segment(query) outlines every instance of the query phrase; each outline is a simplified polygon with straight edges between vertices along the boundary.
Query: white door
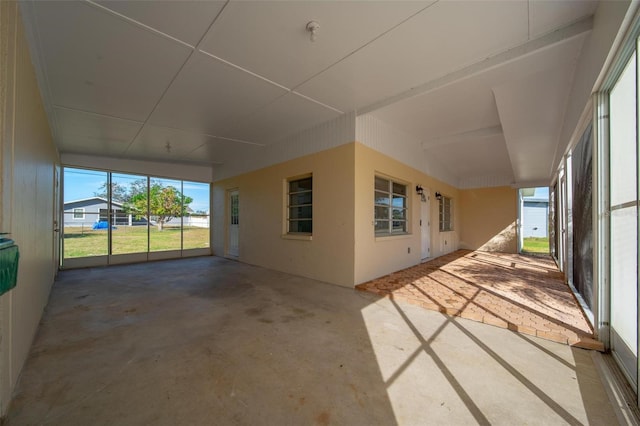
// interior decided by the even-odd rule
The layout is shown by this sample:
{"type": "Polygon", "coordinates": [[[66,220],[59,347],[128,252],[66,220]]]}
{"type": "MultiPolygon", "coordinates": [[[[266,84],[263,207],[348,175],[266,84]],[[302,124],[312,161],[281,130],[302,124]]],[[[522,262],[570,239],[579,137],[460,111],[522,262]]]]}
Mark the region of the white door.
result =
{"type": "Polygon", "coordinates": [[[421,200],[421,213],[420,217],[421,241],[421,259],[423,260],[427,259],[431,257],[430,248],[430,197],[428,188],[423,190],[426,194],[424,200],[421,200]]]}
{"type": "Polygon", "coordinates": [[[228,234],[227,255],[233,257],[239,257],[239,190],[233,190],[229,191],[228,214],[229,212],[227,219],[228,229],[227,236],[228,234]]]}

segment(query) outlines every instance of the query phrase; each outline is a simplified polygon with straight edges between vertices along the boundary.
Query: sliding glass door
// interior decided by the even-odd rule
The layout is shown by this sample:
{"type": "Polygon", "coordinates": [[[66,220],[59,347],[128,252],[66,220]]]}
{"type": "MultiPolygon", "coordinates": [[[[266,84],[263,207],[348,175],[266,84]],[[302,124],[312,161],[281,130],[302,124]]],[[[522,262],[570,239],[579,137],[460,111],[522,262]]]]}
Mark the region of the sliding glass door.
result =
{"type": "Polygon", "coordinates": [[[185,181],[158,177],[64,167],[64,213],[63,268],[94,266],[210,254],[210,185],[206,183],[185,181]]]}

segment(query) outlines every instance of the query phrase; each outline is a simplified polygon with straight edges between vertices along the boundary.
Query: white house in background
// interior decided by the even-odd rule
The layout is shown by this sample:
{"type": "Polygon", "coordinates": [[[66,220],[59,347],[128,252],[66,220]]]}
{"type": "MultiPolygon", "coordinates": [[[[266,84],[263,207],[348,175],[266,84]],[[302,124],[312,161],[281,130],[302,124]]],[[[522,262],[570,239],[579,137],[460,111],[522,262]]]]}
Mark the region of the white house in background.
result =
{"type": "MultiPolygon", "coordinates": [[[[64,203],[64,227],[87,227],[91,228],[97,222],[107,222],[108,203],[107,199],[100,197],[87,198],[69,201],[64,203]]],[[[112,224],[117,226],[120,225],[145,225],[147,221],[143,218],[138,219],[134,216],[125,212],[121,203],[112,201],[112,224]]]]}
{"type": "MultiPolygon", "coordinates": [[[[107,222],[107,212],[108,210],[107,199],[100,197],[87,198],[69,201],[64,203],[64,227],[79,227],[92,228],[98,222],[107,222]]],[[[127,226],[146,225],[146,218],[138,218],[124,211],[123,204],[113,201],[112,204],[112,224],[116,226],[127,226]]],[[[196,227],[209,228],[209,215],[192,215],[192,210],[187,207],[188,216],[182,217],[175,217],[166,223],[167,226],[175,226],[196,227]]],[[[151,224],[156,224],[152,219],[151,224]]]]}
{"type": "Polygon", "coordinates": [[[549,233],[549,202],[548,198],[530,197],[522,198],[522,237],[548,237],[549,233]]]}

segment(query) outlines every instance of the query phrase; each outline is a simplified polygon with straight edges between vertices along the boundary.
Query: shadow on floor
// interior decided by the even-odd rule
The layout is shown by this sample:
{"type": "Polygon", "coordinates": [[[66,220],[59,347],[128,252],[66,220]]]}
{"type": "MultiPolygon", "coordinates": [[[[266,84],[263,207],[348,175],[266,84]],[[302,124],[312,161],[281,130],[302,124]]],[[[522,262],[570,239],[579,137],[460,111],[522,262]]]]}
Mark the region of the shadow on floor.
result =
{"type": "Polygon", "coordinates": [[[584,313],[551,258],[460,250],[453,253],[357,286],[358,289],[399,300],[403,300],[429,309],[574,346],[590,349],[603,350],[603,345],[594,339],[593,331],[584,313]]]}

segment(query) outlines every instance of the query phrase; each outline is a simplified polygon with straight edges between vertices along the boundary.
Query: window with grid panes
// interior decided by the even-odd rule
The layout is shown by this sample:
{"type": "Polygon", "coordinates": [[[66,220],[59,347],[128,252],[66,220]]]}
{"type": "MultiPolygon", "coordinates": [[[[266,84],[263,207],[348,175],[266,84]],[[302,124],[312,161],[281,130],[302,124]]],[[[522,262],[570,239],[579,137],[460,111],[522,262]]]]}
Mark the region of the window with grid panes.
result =
{"type": "Polygon", "coordinates": [[[312,206],[312,185],[313,183],[312,176],[288,181],[288,203],[287,210],[288,234],[312,234],[313,227],[312,206]]]}
{"type": "Polygon", "coordinates": [[[390,235],[407,233],[407,186],[386,178],[376,176],[374,187],[374,203],[375,235],[390,235]]]}
{"type": "Polygon", "coordinates": [[[439,228],[440,232],[453,231],[452,201],[451,198],[442,195],[439,201],[439,228]]]}

